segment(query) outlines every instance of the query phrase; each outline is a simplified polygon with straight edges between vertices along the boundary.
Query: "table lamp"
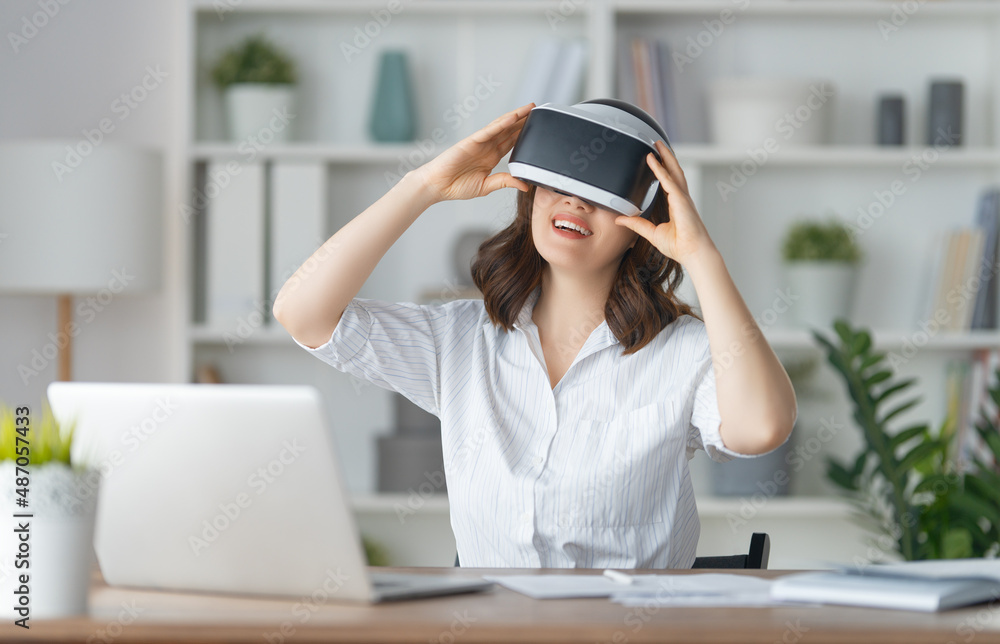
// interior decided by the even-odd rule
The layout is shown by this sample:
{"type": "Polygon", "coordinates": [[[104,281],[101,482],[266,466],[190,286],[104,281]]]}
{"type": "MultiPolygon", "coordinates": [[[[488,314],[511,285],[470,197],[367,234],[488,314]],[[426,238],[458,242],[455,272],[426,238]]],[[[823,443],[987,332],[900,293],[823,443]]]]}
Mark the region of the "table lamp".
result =
{"type": "Polygon", "coordinates": [[[127,145],[104,142],[35,140],[0,142],[0,294],[52,294],[58,296],[59,380],[71,380],[72,338],[81,331],[73,320],[73,295],[91,295],[103,299],[160,288],[162,253],[161,230],[163,208],[162,159],[159,152],[127,145]]]}

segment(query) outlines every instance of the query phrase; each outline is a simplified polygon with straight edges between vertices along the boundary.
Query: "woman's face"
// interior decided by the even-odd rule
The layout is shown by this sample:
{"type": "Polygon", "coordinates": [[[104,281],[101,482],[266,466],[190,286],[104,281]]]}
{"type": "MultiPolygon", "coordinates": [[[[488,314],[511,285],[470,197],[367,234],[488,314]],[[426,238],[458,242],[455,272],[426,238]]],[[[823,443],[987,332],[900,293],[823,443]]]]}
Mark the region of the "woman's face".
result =
{"type": "Polygon", "coordinates": [[[616,270],[625,251],[635,243],[638,235],[630,230],[614,223],[619,213],[594,206],[574,196],[539,187],[535,191],[532,213],[532,236],[537,251],[550,265],[586,272],[616,270]]]}

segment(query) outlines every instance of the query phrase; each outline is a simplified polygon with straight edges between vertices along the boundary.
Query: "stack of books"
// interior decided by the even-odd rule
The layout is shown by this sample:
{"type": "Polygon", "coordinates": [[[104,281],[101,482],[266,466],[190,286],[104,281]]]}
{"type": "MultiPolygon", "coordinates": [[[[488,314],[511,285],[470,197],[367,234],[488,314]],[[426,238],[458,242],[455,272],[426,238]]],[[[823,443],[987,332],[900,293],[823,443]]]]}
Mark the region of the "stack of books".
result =
{"type": "Polygon", "coordinates": [[[622,99],[636,105],[654,117],[664,128],[672,145],[679,141],[680,136],[677,113],[677,91],[671,49],[668,43],[642,38],[636,38],[622,44],[622,49],[619,53],[618,93],[622,99]]]}
{"type": "Polygon", "coordinates": [[[1000,190],[990,189],[982,195],[974,227],[956,228],[947,232],[936,246],[933,267],[932,289],[929,294],[929,305],[923,314],[925,321],[936,321],[942,330],[960,332],[976,329],[996,329],[998,320],[998,253],[1000,229],[1000,190]]]}

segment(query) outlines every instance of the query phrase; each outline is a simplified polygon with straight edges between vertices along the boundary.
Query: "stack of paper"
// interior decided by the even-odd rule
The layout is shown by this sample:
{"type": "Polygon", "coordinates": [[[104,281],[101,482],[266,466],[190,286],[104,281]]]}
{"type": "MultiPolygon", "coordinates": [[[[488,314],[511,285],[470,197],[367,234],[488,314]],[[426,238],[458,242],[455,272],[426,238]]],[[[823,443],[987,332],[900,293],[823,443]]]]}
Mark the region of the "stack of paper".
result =
{"type": "Polygon", "coordinates": [[[496,575],[483,578],[535,599],[551,599],[608,597],[613,601],[630,606],[672,605],[689,606],[762,606],[784,603],[770,596],[771,580],[745,575],[705,573],[701,574],[645,574],[632,576],[632,584],[623,584],[599,575],[496,575]]]}
{"type": "Polygon", "coordinates": [[[960,559],[867,566],[863,568],[845,568],[839,571],[805,573],[786,576],[775,581],[771,588],[771,597],[783,601],[800,601],[839,604],[931,612],[969,605],[1000,598],[1000,560],[972,559],[960,559]]]}

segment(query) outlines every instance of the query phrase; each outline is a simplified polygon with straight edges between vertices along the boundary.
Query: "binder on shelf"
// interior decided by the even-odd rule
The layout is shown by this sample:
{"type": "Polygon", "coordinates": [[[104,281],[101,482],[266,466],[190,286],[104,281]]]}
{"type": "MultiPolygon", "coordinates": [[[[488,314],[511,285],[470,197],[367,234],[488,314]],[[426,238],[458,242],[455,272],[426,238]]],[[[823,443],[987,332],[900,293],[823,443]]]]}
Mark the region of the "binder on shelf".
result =
{"type": "Polygon", "coordinates": [[[270,167],[269,214],[268,228],[269,232],[268,301],[268,318],[272,318],[270,308],[277,293],[287,280],[326,239],[327,188],[326,179],[326,165],[320,162],[277,162],[270,167]]]}
{"type": "Polygon", "coordinates": [[[570,41],[562,44],[554,77],[551,84],[552,101],[558,104],[570,105],[579,101],[580,99],[586,63],[587,52],[585,43],[581,41],[570,41]]]}
{"type": "Polygon", "coordinates": [[[224,329],[232,329],[242,321],[252,320],[253,313],[260,311],[264,296],[265,263],[264,232],[264,204],[265,181],[263,163],[241,164],[237,173],[230,172],[231,160],[207,164],[207,186],[218,186],[213,192],[205,191],[209,198],[206,208],[206,317],[209,325],[224,329]]]}
{"type": "Polygon", "coordinates": [[[548,102],[570,105],[580,100],[586,66],[587,50],[585,42],[576,40],[572,41],[562,41],[550,38],[537,41],[532,50],[528,65],[523,74],[512,109],[531,102],[540,105],[548,102]]]}

